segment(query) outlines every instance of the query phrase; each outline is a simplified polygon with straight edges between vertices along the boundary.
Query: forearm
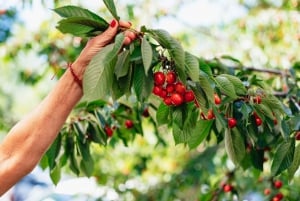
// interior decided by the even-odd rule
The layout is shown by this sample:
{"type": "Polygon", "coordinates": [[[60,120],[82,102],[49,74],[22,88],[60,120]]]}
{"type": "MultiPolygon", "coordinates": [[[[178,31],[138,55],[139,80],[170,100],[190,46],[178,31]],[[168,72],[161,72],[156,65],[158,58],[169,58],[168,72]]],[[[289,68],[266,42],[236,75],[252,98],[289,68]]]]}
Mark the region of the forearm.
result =
{"type": "MultiPolygon", "coordinates": [[[[2,143],[0,147],[0,195],[7,190],[20,179],[32,170],[57,136],[60,130],[73,108],[82,96],[82,90],[74,80],[74,78],[68,69],[63,76],[62,76],[57,84],[48,95],[37,107],[37,108],[28,115],[22,120],[14,126],[2,143]]],[[[74,69],[78,69],[75,63],[74,69]]]]}

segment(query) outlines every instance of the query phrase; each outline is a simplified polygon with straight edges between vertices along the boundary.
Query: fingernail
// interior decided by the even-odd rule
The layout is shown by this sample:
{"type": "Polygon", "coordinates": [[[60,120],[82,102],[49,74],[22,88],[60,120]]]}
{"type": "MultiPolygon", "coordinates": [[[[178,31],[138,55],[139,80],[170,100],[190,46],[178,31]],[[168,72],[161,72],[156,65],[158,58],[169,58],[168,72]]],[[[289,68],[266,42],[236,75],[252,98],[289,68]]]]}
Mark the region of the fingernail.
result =
{"type": "Polygon", "coordinates": [[[110,27],[114,28],[115,27],[117,22],[115,21],[117,20],[112,20],[110,24],[110,27]]]}

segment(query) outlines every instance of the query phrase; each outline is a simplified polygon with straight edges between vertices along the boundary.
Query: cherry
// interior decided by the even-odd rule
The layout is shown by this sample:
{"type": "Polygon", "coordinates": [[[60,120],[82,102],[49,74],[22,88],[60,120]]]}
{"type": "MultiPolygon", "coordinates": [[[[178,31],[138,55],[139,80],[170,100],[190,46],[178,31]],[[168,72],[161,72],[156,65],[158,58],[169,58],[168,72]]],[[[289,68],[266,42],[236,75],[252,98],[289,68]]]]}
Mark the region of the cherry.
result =
{"type": "Polygon", "coordinates": [[[277,180],[273,182],[273,184],[276,189],[280,189],[281,188],[283,184],[282,181],[278,180],[277,180]]]}
{"type": "Polygon", "coordinates": [[[172,105],[172,101],[170,97],[168,96],[164,99],[164,103],[169,106],[170,105],[172,105]]]}
{"type": "Polygon", "coordinates": [[[254,100],[253,98],[254,103],[259,104],[262,102],[261,96],[257,95],[258,96],[254,97],[254,100]]]}
{"type": "Polygon", "coordinates": [[[232,128],[236,126],[237,122],[238,121],[234,118],[229,118],[228,120],[228,124],[229,128],[232,128]]]}
{"type": "Polygon", "coordinates": [[[125,121],[125,127],[128,129],[132,128],[134,125],[133,121],[128,119],[126,120],[125,121]]]}
{"type": "Polygon", "coordinates": [[[262,122],[261,118],[257,117],[255,120],[256,125],[259,126],[263,123],[262,122]]]}
{"type": "Polygon", "coordinates": [[[228,184],[225,184],[223,187],[223,191],[226,192],[231,192],[233,188],[232,185],[228,184]]]}
{"type": "Polygon", "coordinates": [[[190,102],[194,101],[195,98],[194,93],[192,90],[189,90],[185,92],[184,97],[184,101],[186,102],[190,102]]]}
{"type": "Polygon", "coordinates": [[[166,87],[166,91],[169,93],[173,93],[171,92],[175,91],[175,85],[173,84],[167,84],[166,87]]]}
{"type": "Polygon", "coordinates": [[[300,139],[300,131],[297,131],[295,137],[295,139],[299,141],[300,139]]]}
{"type": "Polygon", "coordinates": [[[165,74],[164,73],[159,71],[160,72],[155,72],[154,75],[154,81],[155,85],[161,86],[162,85],[165,83],[165,74]]]}
{"type": "Polygon", "coordinates": [[[214,101],[216,105],[222,104],[221,103],[221,98],[217,95],[219,94],[214,94],[214,101]]]}
{"type": "Polygon", "coordinates": [[[274,196],[276,197],[280,200],[283,199],[284,195],[280,192],[279,192],[274,196]]]}
{"type": "Polygon", "coordinates": [[[175,91],[181,94],[184,94],[186,90],[185,86],[182,84],[184,83],[178,82],[175,84],[175,91]]]}
{"type": "Polygon", "coordinates": [[[170,98],[171,98],[171,102],[176,106],[177,106],[181,105],[184,101],[184,99],[182,95],[178,93],[173,93],[170,98]]]}
{"type": "Polygon", "coordinates": [[[279,124],[278,123],[277,119],[276,118],[273,120],[274,124],[275,125],[279,124]]]}
{"type": "Polygon", "coordinates": [[[166,90],[164,89],[162,89],[159,96],[164,99],[167,95],[168,94],[166,90]]]}
{"type": "Polygon", "coordinates": [[[264,188],[264,195],[269,195],[271,193],[271,189],[270,188],[266,188],[265,190],[264,188]]]}
{"type": "Polygon", "coordinates": [[[175,72],[173,71],[169,71],[166,75],[166,81],[168,84],[172,84],[176,82],[177,77],[175,72]]]}
{"type": "Polygon", "coordinates": [[[152,93],[158,96],[161,96],[161,94],[163,90],[161,86],[154,86],[152,90],[152,93]]]}
{"type": "Polygon", "coordinates": [[[110,137],[113,135],[113,130],[110,126],[106,125],[104,129],[107,136],[110,137]]]}
{"type": "Polygon", "coordinates": [[[150,113],[149,115],[149,111],[148,108],[145,108],[142,114],[144,118],[145,117],[149,117],[150,113]]]}
{"type": "Polygon", "coordinates": [[[215,116],[212,109],[209,109],[207,115],[207,119],[210,120],[215,118],[215,116]]]}

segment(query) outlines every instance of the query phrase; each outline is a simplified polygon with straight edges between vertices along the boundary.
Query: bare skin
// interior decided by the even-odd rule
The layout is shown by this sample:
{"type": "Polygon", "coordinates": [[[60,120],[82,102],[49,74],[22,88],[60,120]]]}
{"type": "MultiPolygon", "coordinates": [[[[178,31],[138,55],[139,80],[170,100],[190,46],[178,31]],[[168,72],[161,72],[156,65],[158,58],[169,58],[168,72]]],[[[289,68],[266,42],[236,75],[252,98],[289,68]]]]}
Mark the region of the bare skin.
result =
{"type": "MultiPolygon", "coordinates": [[[[9,132],[0,145],[0,196],[2,195],[26,175],[31,172],[38,163],[43,155],[56,138],[61,128],[75,105],[76,105],[83,95],[82,88],[75,81],[69,68],[60,79],[56,85],[37,107],[14,126],[9,132]]],[[[100,35],[89,40],[89,41],[72,66],[76,75],[82,80],[83,74],[88,64],[95,54],[108,44],[113,41],[119,27],[128,28],[132,25],[128,22],[118,21],[113,20],[107,30],[100,35]]],[[[124,45],[130,44],[137,37],[134,33],[129,31],[125,31],[124,45]]]]}

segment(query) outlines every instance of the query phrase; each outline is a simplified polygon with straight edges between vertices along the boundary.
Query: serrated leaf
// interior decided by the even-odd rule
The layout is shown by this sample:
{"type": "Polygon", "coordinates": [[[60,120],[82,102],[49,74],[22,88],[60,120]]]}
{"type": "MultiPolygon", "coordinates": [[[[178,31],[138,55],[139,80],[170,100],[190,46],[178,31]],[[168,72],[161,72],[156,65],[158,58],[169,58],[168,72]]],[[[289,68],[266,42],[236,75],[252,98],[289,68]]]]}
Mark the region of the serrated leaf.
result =
{"type": "Polygon", "coordinates": [[[236,94],[241,95],[245,95],[247,92],[247,90],[244,85],[242,81],[237,77],[227,74],[222,74],[222,76],[226,77],[234,86],[234,87],[236,94]]]}
{"type": "Polygon", "coordinates": [[[152,48],[150,44],[144,36],[141,43],[141,51],[142,57],[144,68],[146,75],[148,75],[149,68],[151,67],[152,59],[153,55],[152,48]]]}
{"type": "Polygon", "coordinates": [[[107,28],[108,28],[108,23],[103,18],[98,15],[87,9],[82,8],[77,6],[67,5],[69,6],[65,6],[53,9],[53,11],[60,15],[60,16],[65,18],[74,17],[81,17],[95,21],[99,22],[100,23],[107,28]]]}
{"type": "Polygon", "coordinates": [[[277,110],[284,114],[285,113],[283,107],[281,103],[278,99],[279,98],[277,98],[271,94],[267,94],[263,97],[265,98],[262,98],[262,103],[266,105],[270,108],[272,108],[272,110],[277,110]]]}
{"type": "Polygon", "coordinates": [[[220,75],[215,78],[215,81],[218,87],[221,91],[221,92],[225,94],[231,98],[236,99],[237,97],[237,95],[236,95],[234,86],[230,80],[228,78],[221,75],[220,75]]]}
{"type": "Polygon", "coordinates": [[[121,18],[118,16],[114,1],[112,0],[103,0],[103,1],[107,8],[115,19],[118,20],[121,18]]]}
{"type": "Polygon", "coordinates": [[[51,180],[55,186],[56,185],[57,185],[61,178],[61,170],[59,165],[56,165],[52,170],[51,168],[50,175],[51,180]]]}
{"type": "Polygon", "coordinates": [[[213,87],[210,82],[209,78],[205,73],[201,72],[197,75],[199,75],[198,78],[201,89],[202,88],[206,95],[207,99],[211,101],[212,102],[214,102],[214,91],[213,87]]]}
{"type": "Polygon", "coordinates": [[[300,164],[300,144],[298,144],[295,150],[293,161],[291,165],[288,169],[288,173],[290,181],[294,176],[294,175],[299,168],[300,164]]]}
{"type": "Polygon", "coordinates": [[[56,159],[59,154],[61,146],[62,139],[61,135],[58,135],[50,147],[47,151],[46,154],[48,161],[48,165],[51,171],[54,167],[55,169],[56,163],[56,159]]]}
{"type": "Polygon", "coordinates": [[[185,63],[185,53],[180,43],[174,38],[165,30],[161,29],[148,29],[150,30],[145,30],[150,33],[153,38],[163,47],[167,49],[172,59],[174,60],[175,64],[175,68],[182,82],[186,80],[186,76],[184,71],[185,69],[184,65],[185,63]]]}
{"type": "Polygon", "coordinates": [[[259,104],[253,104],[254,107],[256,111],[260,111],[257,113],[263,113],[263,115],[264,115],[271,119],[274,119],[274,116],[271,108],[268,107],[268,105],[266,105],[263,103],[259,104]]]}
{"type": "Polygon", "coordinates": [[[83,79],[83,83],[84,99],[88,101],[92,101],[98,99],[106,99],[111,89],[112,85],[113,75],[115,63],[117,60],[117,55],[123,44],[124,36],[121,32],[115,39],[115,43],[106,46],[99,52],[94,57],[89,64],[85,72],[83,79]]]}
{"type": "Polygon", "coordinates": [[[196,100],[200,106],[201,110],[206,113],[209,107],[208,101],[205,93],[203,89],[202,89],[200,84],[198,83],[196,83],[196,86],[191,86],[192,91],[193,90],[196,100]]]}
{"type": "Polygon", "coordinates": [[[276,176],[288,168],[289,168],[292,163],[294,158],[295,146],[295,141],[294,139],[290,139],[288,140],[283,142],[277,146],[273,159],[271,167],[271,172],[273,176],[276,176]]]}
{"type": "Polygon", "coordinates": [[[153,80],[150,76],[146,76],[143,67],[139,65],[138,65],[134,67],[133,84],[134,90],[137,97],[139,101],[143,102],[148,98],[152,91],[153,84],[153,80]]]}
{"type": "Polygon", "coordinates": [[[163,103],[161,103],[156,112],[156,118],[158,125],[161,125],[169,123],[170,107],[169,107],[163,103]]]}
{"type": "Polygon", "coordinates": [[[71,34],[75,36],[83,37],[87,37],[91,31],[92,32],[94,29],[94,27],[88,25],[82,24],[80,24],[76,22],[72,22],[72,20],[67,19],[65,20],[61,20],[57,26],[56,27],[59,31],[63,33],[67,33],[71,34]]]}
{"type": "Polygon", "coordinates": [[[189,148],[192,149],[196,148],[199,144],[201,144],[204,139],[206,139],[206,138],[210,132],[211,128],[212,124],[213,126],[213,121],[202,120],[198,120],[194,129],[193,127],[193,131],[192,129],[191,135],[187,143],[188,143],[189,148]]]}
{"type": "Polygon", "coordinates": [[[243,138],[240,133],[236,128],[232,128],[234,129],[225,129],[225,138],[224,136],[225,144],[225,148],[228,155],[232,162],[237,166],[238,166],[245,156],[245,146],[243,138]]]}
{"type": "Polygon", "coordinates": [[[198,58],[198,60],[200,71],[202,71],[208,75],[209,76],[213,76],[213,74],[211,70],[211,67],[206,63],[204,59],[200,58],[198,58]]]}
{"type": "Polygon", "coordinates": [[[197,57],[187,52],[185,52],[185,64],[188,76],[190,77],[192,81],[198,81],[199,77],[200,70],[199,69],[199,65],[197,57]]]}
{"type": "Polygon", "coordinates": [[[171,111],[171,115],[173,123],[174,125],[174,123],[178,125],[177,126],[181,129],[183,129],[184,123],[184,114],[183,116],[184,110],[182,108],[178,108],[176,107],[171,109],[174,109],[172,110],[171,111]]]}
{"type": "Polygon", "coordinates": [[[190,137],[190,133],[186,132],[180,128],[180,126],[176,123],[174,121],[172,125],[173,137],[176,145],[182,143],[187,143],[187,142],[190,137]]]}
{"type": "Polygon", "coordinates": [[[116,76],[117,79],[119,79],[119,78],[127,75],[128,74],[128,70],[130,66],[130,51],[128,50],[124,50],[126,51],[122,51],[118,56],[117,62],[115,68],[115,72],[114,72],[116,76]]]}

